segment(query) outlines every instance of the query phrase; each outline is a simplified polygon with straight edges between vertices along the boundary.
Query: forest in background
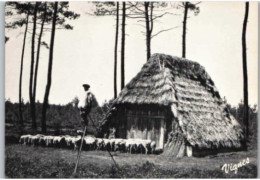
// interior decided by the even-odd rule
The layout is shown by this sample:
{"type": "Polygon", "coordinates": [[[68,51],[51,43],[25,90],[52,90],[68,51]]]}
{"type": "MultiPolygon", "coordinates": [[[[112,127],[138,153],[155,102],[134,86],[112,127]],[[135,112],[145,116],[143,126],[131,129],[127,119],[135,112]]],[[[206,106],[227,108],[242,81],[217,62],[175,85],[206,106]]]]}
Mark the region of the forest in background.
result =
{"type": "MultiPolygon", "coordinates": [[[[50,104],[47,113],[47,134],[57,135],[64,134],[76,135],[76,130],[82,130],[83,126],[81,123],[81,118],[77,107],[78,99],[74,98],[72,101],[65,105],[58,105],[50,104]]],[[[19,128],[19,113],[18,115],[19,103],[12,103],[8,98],[5,102],[5,110],[6,136],[7,140],[10,139],[10,142],[17,141],[17,138],[23,133],[34,133],[32,134],[41,133],[40,128],[33,132],[30,128],[31,123],[30,116],[30,107],[29,102],[23,103],[23,115],[25,126],[23,130],[19,128]]],[[[107,112],[112,104],[112,100],[109,101],[104,103],[99,107],[95,108],[91,114],[93,121],[94,122],[90,121],[87,133],[93,135],[97,135],[96,127],[97,127],[101,124],[104,117],[107,112]]],[[[257,149],[257,105],[252,105],[254,106],[249,106],[249,149],[257,149]]],[[[243,103],[242,101],[236,106],[232,106],[229,104],[227,105],[229,110],[233,116],[237,119],[239,123],[243,126],[243,103]]],[[[38,102],[36,104],[37,113],[36,120],[37,124],[40,124],[41,115],[42,103],[38,102]]]]}
{"type": "MultiPolygon", "coordinates": [[[[47,130],[46,134],[55,135],[77,135],[77,130],[83,130],[83,124],[81,123],[81,119],[78,107],[77,108],[78,101],[77,97],[67,104],[63,105],[58,105],[50,104],[48,108],[47,115],[47,123],[46,121],[47,130]]],[[[27,133],[34,134],[41,133],[40,123],[41,123],[41,112],[43,104],[39,102],[36,102],[36,122],[38,126],[37,130],[31,129],[30,106],[29,102],[23,103],[22,106],[23,110],[24,126],[23,128],[20,127],[19,120],[19,104],[6,100],[5,103],[5,115],[6,135],[7,143],[9,142],[8,140],[17,142],[17,139],[23,134],[29,134],[27,133]]],[[[90,114],[91,119],[87,128],[87,134],[89,134],[97,136],[97,129],[104,120],[106,114],[111,106],[111,101],[103,102],[102,106],[96,107],[98,108],[93,108],[90,114]]]]}

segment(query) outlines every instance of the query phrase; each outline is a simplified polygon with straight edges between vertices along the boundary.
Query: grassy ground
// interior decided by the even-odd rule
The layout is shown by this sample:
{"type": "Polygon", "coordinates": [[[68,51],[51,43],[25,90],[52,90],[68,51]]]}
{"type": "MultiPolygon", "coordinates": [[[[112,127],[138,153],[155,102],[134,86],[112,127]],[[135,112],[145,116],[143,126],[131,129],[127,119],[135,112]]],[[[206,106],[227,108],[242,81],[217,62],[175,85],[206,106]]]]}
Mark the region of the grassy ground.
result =
{"type": "Polygon", "coordinates": [[[195,178],[228,178],[253,178],[257,177],[257,158],[256,160],[257,150],[251,150],[247,152],[241,152],[221,154],[214,156],[210,156],[202,158],[190,158],[186,157],[182,158],[165,157],[161,155],[147,155],[118,153],[113,153],[114,157],[120,168],[120,172],[116,169],[108,153],[100,151],[83,151],[81,157],[77,175],[71,176],[73,171],[77,154],[77,152],[72,150],[26,146],[15,144],[6,145],[6,176],[9,178],[66,178],[70,177],[89,178],[195,178]],[[237,163],[248,157],[250,159],[250,163],[243,167],[239,168],[237,174],[232,171],[227,174],[220,169],[226,163],[237,163]]]}

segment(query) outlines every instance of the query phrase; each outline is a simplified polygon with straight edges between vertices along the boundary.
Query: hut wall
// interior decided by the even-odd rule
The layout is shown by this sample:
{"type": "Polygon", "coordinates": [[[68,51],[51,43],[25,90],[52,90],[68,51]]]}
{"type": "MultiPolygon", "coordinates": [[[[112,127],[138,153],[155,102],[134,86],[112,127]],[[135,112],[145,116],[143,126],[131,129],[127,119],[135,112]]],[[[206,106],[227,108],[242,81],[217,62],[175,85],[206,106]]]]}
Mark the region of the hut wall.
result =
{"type": "Polygon", "coordinates": [[[118,114],[117,112],[115,119],[115,123],[114,127],[116,127],[116,134],[115,134],[117,138],[122,138],[126,139],[126,132],[127,122],[124,120],[126,116],[125,115],[126,109],[124,108],[120,108],[119,106],[118,110],[118,114]]]}
{"type": "Polygon", "coordinates": [[[125,138],[130,139],[128,138],[139,139],[148,139],[152,140],[156,142],[156,147],[162,149],[164,148],[164,144],[166,139],[167,133],[166,125],[168,121],[168,107],[148,106],[149,105],[143,106],[135,106],[125,105],[118,108],[118,113],[116,117],[116,124],[117,128],[116,137],[121,138],[125,138]]]}

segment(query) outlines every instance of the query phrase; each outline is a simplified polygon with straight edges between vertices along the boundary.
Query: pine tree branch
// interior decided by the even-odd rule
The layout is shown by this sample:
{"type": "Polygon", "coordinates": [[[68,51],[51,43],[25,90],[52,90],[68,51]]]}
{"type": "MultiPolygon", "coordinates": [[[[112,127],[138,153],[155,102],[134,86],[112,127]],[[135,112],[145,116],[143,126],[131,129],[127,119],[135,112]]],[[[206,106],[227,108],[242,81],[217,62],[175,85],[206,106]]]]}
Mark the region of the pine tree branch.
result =
{"type": "Polygon", "coordinates": [[[151,40],[152,38],[157,36],[163,32],[170,31],[170,30],[178,28],[180,26],[178,26],[171,28],[162,30],[151,36],[151,40]]]}

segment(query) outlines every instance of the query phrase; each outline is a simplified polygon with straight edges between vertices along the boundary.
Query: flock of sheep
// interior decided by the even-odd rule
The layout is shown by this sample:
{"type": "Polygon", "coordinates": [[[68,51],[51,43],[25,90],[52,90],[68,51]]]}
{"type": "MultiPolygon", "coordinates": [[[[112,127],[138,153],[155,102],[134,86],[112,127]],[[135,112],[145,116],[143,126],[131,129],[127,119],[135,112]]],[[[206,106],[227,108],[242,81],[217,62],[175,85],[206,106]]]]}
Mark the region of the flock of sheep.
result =
{"type": "MultiPolygon", "coordinates": [[[[156,146],[155,142],[150,140],[136,139],[112,139],[96,138],[92,136],[85,136],[83,140],[82,150],[103,150],[116,151],[132,153],[138,153],[147,154],[154,153],[155,151],[156,146]]],[[[78,149],[81,143],[81,136],[71,136],[67,135],[63,136],[47,136],[39,134],[35,135],[22,135],[20,138],[19,143],[26,145],[40,146],[49,147],[65,148],[74,149],[74,150],[78,149]]]]}

